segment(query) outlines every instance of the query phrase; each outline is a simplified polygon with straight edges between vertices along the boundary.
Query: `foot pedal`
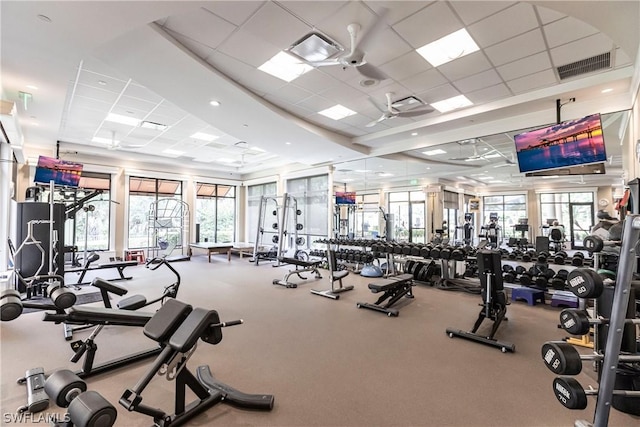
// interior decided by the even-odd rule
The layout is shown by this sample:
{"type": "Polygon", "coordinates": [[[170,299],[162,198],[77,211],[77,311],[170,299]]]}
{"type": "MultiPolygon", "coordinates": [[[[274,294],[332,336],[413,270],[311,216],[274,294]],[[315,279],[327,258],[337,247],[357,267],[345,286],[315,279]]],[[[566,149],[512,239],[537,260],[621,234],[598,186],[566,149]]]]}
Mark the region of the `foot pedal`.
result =
{"type": "Polygon", "coordinates": [[[44,369],[40,367],[26,370],[25,377],[17,379],[18,384],[24,384],[26,381],[27,389],[27,405],[18,408],[18,413],[22,413],[26,412],[35,413],[42,411],[49,406],[49,398],[44,389],[45,380],[44,369]]]}

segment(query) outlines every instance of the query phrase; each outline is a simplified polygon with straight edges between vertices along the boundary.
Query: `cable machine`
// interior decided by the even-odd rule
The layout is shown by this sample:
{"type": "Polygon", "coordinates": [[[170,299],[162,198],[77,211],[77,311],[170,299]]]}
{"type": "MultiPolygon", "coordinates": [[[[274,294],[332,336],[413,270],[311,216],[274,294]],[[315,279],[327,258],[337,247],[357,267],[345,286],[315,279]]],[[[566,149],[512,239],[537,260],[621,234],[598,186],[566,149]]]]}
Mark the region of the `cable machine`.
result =
{"type": "Polygon", "coordinates": [[[163,198],[151,203],[148,218],[148,228],[147,259],[152,259],[158,257],[166,257],[171,256],[170,261],[177,261],[190,260],[189,256],[185,254],[185,249],[188,245],[184,243],[189,241],[189,208],[188,204],[180,200],[171,198],[163,198]],[[171,255],[178,246],[180,249],[180,255],[171,255]]]}

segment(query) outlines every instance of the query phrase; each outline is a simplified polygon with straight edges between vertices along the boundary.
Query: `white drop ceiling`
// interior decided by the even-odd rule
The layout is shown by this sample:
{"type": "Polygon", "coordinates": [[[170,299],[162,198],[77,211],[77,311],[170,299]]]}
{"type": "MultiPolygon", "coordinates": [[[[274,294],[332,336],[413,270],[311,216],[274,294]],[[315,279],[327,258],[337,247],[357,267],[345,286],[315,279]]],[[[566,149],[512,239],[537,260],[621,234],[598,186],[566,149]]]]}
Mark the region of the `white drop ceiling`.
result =
{"type": "MultiPolygon", "coordinates": [[[[537,185],[539,178],[524,178],[509,161],[514,153],[513,135],[522,129],[542,126],[556,121],[556,98],[563,101],[562,120],[602,112],[609,159],[606,176],[585,176],[583,182],[594,185],[619,184],[622,171],[620,129],[626,121],[625,113],[609,114],[630,109],[639,81],[640,2],[630,1],[208,1],[107,2],[101,1],[4,1],[0,6],[1,30],[2,99],[16,102],[27,152],[51,155],[57,153],[63,158],[91,163],[134,167],[142,165],[221,178],[250,179],[290,170],[334,165],[335,181],[357,189],[413,185],[442,181],[487,189],[537,185]],[[390,77],[368,87],[361,84],[364,78],[354,67],[320,66],[288,83],[258,70],[259,66],[312,31],[322,33],[349,52],[348,24],[358,23],[365,38],[364,59],[390,77]],[[371,128],[365,125],[381,117],[386,92],[393,92],[393,100],[414,96],[426,104],[464,94],[474,105],[446,113],[432,112],[418,117],[385,119],[371,128]],[[464,27],[481,49],[435,68],[416,53],[416,49],[464,27]],[[556,67],[609,52],[612,66],[560,81],[556,67]],[[110,112],[168,126],[163,130],[146,129],[104,120],[110,112]],[[336,121],[317,113],[338,103],[358,113],[336,121]],[[500,154],[477,161],[451,160],[485,152],[500,154]],[[421,152],[437,145],[447,153],[428,157],[421,152]],[[216,136],[211,143],[191,137],[196,131],[216,136]],[[18,92],[31,93],[26,109],[18,92]],[[95,136],[111,143],[91,142],[95,136]],[[473,137],[476,144],[460,144],[473,137]],[[367,31],[379,21],[374,32],[367,31]]],[[[560,177],[555,185],[573,185],[560,177]]]]}

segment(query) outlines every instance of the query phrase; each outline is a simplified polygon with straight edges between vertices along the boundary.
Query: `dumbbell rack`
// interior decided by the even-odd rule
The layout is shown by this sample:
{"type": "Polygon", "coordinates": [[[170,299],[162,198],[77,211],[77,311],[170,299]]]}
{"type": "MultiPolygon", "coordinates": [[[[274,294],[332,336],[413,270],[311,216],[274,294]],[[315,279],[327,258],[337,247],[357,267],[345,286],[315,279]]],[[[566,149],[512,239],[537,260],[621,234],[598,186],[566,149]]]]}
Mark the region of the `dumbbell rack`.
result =
{"type": "MultiPolygon", "coordinates": [[[[596,405],[593,421],[593,427],[604,427],[608,426],[608,420],[614,394],[614,387],[620,356],[620,352],[625,322],[625,315],[629,302],[631,283],[638,256],[636,249],[640,236],[640,215],[630,215],[624,220],[623,240],[614,293],[611,316],[609,323],[609,330],[605,347],[596,405]]],[[[576,425],[590,425],[584,421],[576,421],[576,425]]]]}

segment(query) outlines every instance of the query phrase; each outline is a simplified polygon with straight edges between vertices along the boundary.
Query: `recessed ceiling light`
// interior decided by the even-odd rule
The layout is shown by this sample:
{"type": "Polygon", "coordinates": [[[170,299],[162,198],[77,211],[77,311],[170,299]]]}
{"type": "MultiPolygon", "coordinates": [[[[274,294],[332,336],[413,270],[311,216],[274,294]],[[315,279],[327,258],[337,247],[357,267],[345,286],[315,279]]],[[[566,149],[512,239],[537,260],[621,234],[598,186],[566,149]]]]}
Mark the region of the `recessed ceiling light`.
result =
{"type": "Polygon", "coordinates": [[[417,49],[416,52],[426,59],[433,67],[435,67],[459,58],[479,50],[478,46],[464,28],[417,49]]]}
{"type": "Polygon", "coordinates": [[[390,177],[395,175],[391,173],[379,172],[376,174],[381,177],[390,177]]]}
{"type": "Polygon", "coordinates": [[[102,86],[106,86],[108,84],[105,81],[101,80],[100,81],[99,79],[98,84],[102,86]]]}
{"type": "Polygon", "coordinates": [[[26,85],[27,88],[35,90],[38,90],[38,87],[34,85],[26,85]]]}
{"type": "Polygon", "coordinates": [[[441,154],[446,154],[446,151],[441,149],[435,149],[433,150],[421,152],[424,154],[428,156],[436,155],[441,154]]]}
{"type": "Polygon", "coordinates": [[[212,100],[208,103],[212,106],[220,106],[220,102],[216,100],[212,100]]]}
{"type": "Polygon", "coordinates": [[[234,159],[228,158],[219,158],[215,160],[221,163],[234,163],[235,161],[234,159]]]}
{"type": "Polygon", "coordinates": [[[419,134],[417,132],[413,132],[412,131],[411,136],[416,136],[419,134]]]}
{"type": "Polygon", "coordinates": [[[260,70],[288,82],[290,82],[309,71],[313,70],[313,67],[300,61],[291,55],[283,51],[282,51],[257,68],[260,70]]]}
{"type": "Polygon", "coordinates": [[[608,93],[613,91],[613,89],[611,88],[608,88],[604,89],[600,92],[603,93],[608,93]]]}
{"type": "Polygon", "coordinates": [[[292,53],[301,58],[309,62],[313,62],[322,61],[334,55],[343,50],[338,44],[325,36],[316,32],[313,32],[306,35],[302,38],[294,43],[287,51],[292,53]]]}
{"type": "Polygon", "coordinates": [[[431,107],[432,106],[442,113],[448,112],[457,109],[472,105],[474,104],[467,98],[463,95],[459,95],[448,99],[432,103],[431,102],[431,107]]]}
{"type": "Polygon", "coordinates": [[[504,183],[504,181],[500,180],[489,180],[491,181],[487,181],[487,183],[491,183],[493,184],[500,183],[504,183]]]}
{"type": "Polygon", "coordinates": [[[166,149],[162,151],[163,153],[175,156],[181,156],[185,152],[172,149],[166,149]]]}
{"type": "Polygon", "coordinates": [[[356,112],[349,109],[339,104],[321,111],[317,113],[325,116],[334,120],[339,120],[346,117],[356,114],[356,112]]]}
{"type": "Polygon", "coordinates": [[[201,132],[197,132],[193,134],[189,137],[192,138],[197,139],[209,142],[214,141],[214,140],[219,138],[218,136],[201,132]]]}
{"type": "Polygon", "coordinates": [[[136,127],[140,125],[140,120],[137,119],[133,117],[130,117],[113,113],[109,113],[105,119],[105,121],[108,121],[123,124],[132,126],[136,126],[136,127]]]}
{"type": "Polygon", "coordinates": [[[251,151],[262,153],[264,153],[267,151],[261,148],[257,147],[255,147],[255,146],[248,149],[251,151]]]}
{"type": "Polygon", "coordinates": [[[379,82],[379,80],[370,78],[366,78],[359,81],[360,86],[365,87],[371,87],[376,86],[379,82]]]}
{"type": "Polygon", "coordinates": [[[285,145],[291,145],[291,142],[285,142],[285,145]]]}
{"type": "Polygon", "coordinates": [[[499,154],[497,153],[493,153],[491,154],[487,154],[480,157],[482,157],[486,159],[489,158],[494,158],[503,157],[499,154]]]}

